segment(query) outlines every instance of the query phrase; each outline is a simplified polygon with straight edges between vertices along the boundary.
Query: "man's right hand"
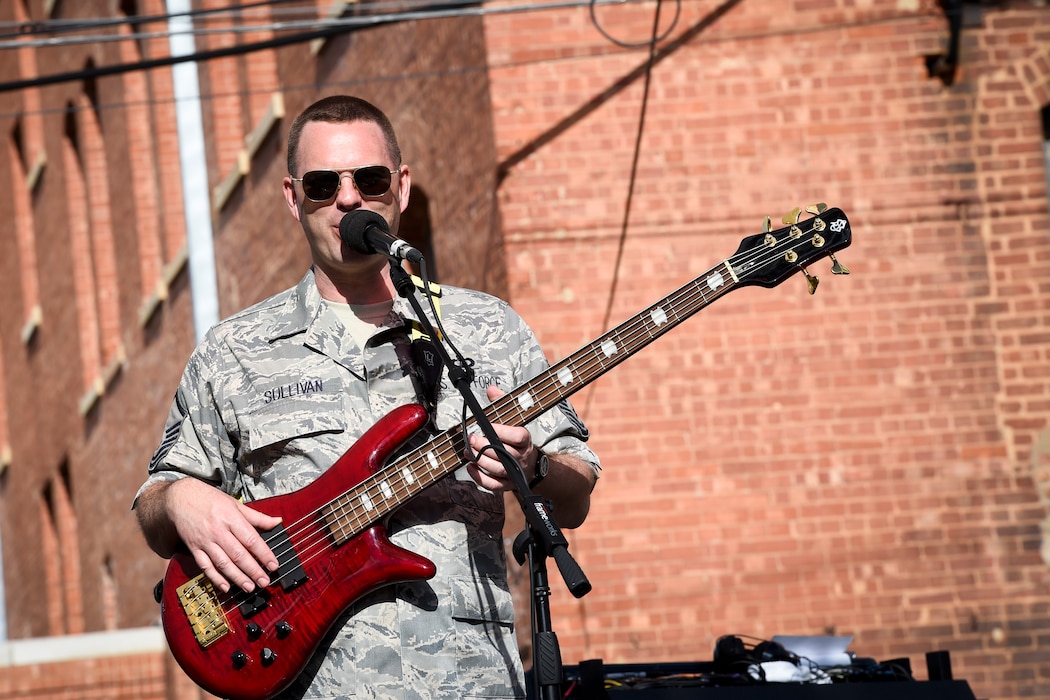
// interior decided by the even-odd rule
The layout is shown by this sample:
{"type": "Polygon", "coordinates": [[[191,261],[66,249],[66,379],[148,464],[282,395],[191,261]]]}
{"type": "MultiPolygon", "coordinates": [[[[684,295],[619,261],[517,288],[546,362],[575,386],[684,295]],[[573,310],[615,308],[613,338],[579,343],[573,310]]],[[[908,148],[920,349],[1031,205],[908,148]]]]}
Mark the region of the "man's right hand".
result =
{"type": "Polygon", "coordinates": [[[201,570],[216,587],[226,593],[234,585],[246,591],[269,584],[269,574],[277,570],[279,561],[258,532],[275,528],[281,521],[280,517],[270,516],[249,507],[214,487],[193,478],[185,478],[159,485],[140,496],[140,502],[136,507],[143,530],[158,553],[165,554],[157,544],[175,536],[188,550],[201,570]],[[160,533],[168,529],[167,537],[160,533]]]}

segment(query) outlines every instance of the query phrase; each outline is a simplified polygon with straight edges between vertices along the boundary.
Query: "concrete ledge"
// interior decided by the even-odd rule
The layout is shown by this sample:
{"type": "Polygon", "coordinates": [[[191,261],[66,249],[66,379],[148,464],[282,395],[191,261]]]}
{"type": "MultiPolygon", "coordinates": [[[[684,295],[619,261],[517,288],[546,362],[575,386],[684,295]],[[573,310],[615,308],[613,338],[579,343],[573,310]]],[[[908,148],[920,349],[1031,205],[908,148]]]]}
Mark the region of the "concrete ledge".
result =
{"type": "Polygon", "coordinates": [[[158,626],[117,631],[35,638],[0,643],[0,667],[6,667],[60,662],[78,659],[86,659],[161,652],[168,648],[162,631],[158,626]]]}

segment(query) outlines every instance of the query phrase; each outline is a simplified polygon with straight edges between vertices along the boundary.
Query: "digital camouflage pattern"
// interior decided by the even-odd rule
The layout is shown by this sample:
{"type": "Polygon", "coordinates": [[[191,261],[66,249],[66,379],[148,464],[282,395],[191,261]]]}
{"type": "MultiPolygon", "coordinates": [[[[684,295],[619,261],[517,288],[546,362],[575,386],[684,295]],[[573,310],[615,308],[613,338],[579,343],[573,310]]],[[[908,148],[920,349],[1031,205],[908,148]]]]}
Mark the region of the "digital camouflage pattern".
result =
{"type": "MultiPolygon", "coordinates": [[[[416,315],[407,301],[398,297],[385,325],[360,348],[316,289],[312,270],[297,286],[237,314],[211,329],[189,360],[168,417],[162,442],[149,465],[149,476],[141,490],[158,481],[196,476],[247,502],[306,487],[375,422],[397,406],[424,400],[425,383],[413,379],[411,328],[416,315]]],[[[392,542],[433,560],[438,572],[432,580],[389,586],[357,601],[283,698],[337,698],[416,699],[523,698],[526,690],[515,637],[503,542],[504,498],[480,488],[462,468],[433,485],[393,514],[387,528],[392,542]]],[[[464,356],[475,359],[474,393],[486,404],[485,388],[492,383],[508,392],[547,368],[547,362],[531,330],[504,301],[469,289],[441,288],[440,311],[445,331],[464,356]]],[[[529,425],[535,443],[548,451],[574,454],[598,467],[598,459],[583,443],[587,431],[565,401],[529,425]]],[[[463,400],[443,374],[437,389],[436,430],[460,424],[463,400]]]]}

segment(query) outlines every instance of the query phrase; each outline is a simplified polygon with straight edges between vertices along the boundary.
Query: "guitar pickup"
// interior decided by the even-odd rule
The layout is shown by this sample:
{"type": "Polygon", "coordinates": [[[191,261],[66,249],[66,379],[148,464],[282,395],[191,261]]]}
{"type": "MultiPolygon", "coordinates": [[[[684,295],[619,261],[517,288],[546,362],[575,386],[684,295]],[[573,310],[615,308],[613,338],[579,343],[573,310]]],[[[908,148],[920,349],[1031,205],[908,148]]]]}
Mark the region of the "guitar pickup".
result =
{"type": "Polygon", "coordinates": [[[290,591],[308,580],[306,573],[283,526],[280,523],[277,527],[260,533],[264,540],[277,557],[278,563],[278,569],[271,577],[271,581],[279,583],[284,591],[290,591]]]}
{"type": "Polygon", "coordinates": [[[244,593],[242,602],[238,606],[241,613],[244,618],[249,618],[266,608],[268,604],[270,597],[269,593],[262,589],[258,589],[250,593],[244,593]]]}

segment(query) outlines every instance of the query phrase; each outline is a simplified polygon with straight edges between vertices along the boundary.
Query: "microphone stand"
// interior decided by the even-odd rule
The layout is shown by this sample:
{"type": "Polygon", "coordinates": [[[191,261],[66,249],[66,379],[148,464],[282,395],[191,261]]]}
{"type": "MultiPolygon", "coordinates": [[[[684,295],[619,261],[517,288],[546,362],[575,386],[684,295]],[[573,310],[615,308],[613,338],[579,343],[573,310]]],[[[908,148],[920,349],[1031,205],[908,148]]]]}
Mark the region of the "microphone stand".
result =
{"type": "Polygon", "coordinates": [[[533,674],[539,700],[557,700],[561,699],[562,663],[557,638],[552,628],[549,604],[550,589],[548,583],[546,558],[553,556],[565,583],[574,597],[580,598],[591,590],[591,585],[580,567],[568,552],[568,542],[555,520],[548,502],[531,493],[522,465],[508,454],[470,387],[473,372],[453,362],[415,294],[416,287],[408,273],[396,257],[390,256],[391,279],[399,295],[408,300],[424,328],[435,341],[434,345],[451,381],[459,391],[482,433],[493,447],[514,486],[514,491],[525,516],[526,528],[515,540],[513,551],[519,564],[524,564],[526,553],[530,564],[530,573],[533,626],[533,674]]]}

